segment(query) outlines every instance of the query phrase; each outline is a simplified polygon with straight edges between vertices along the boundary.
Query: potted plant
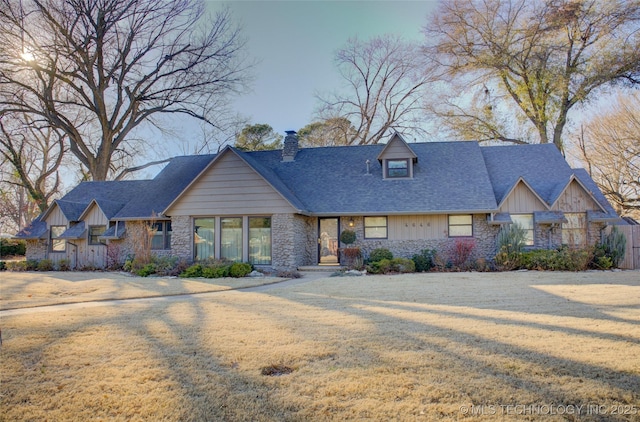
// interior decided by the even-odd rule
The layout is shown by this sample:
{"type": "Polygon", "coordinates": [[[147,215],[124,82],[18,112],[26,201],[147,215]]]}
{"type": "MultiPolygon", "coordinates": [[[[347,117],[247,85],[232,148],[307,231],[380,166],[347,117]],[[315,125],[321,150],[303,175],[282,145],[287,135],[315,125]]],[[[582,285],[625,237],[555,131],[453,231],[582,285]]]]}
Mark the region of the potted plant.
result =
{"type": "Polygon", "coordinates": [[[352,230],[346,229],[341,233],[340,238],[341,243],[347,246],[340,249],[341,253],[341,262],[347,267],[351,269],[356,269],[362,266],[363,262],[362,259],[362,255],[359,247],[354,247],[348,246],[356,242],[356,233],[352,230]]]}

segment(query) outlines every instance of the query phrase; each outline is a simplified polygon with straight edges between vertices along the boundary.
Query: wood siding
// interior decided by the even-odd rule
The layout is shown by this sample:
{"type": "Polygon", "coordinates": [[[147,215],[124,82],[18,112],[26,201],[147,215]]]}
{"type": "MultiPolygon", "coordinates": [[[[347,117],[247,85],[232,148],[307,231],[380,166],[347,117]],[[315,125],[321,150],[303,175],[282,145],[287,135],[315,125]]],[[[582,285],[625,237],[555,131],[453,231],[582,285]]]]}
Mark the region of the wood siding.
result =
{"type": "Polygon", "coordinates": [[[276,213],[291,213],[295,212],[294,208],[259,175],[230,150],[225,155],[219,158],[188,190],[168,211],[168,215],[212,216],[233,215],[268,215],[276,213]]]}
{"type": "Polygon", "coordinates": [[[448,231],[448,220],[447,215],[413,215],[409,216],[388,216],[388,240],[411,240],[434,239],[446,239],[448,231]]]}
{"type": "Polygon", "coordinates": [[[573,180],[565,190],[552,208],[554,211],[573,212],[585,212],[588,210],[599,210],[600,208],[598,205],[582,187],[579,183],[573,180]]]}
{"type": "Polygon", "coordinates": [[[393,139],[383,152],[383,154],[378,158],[383,159],[404,159],[411,158],[415,155],[402,141],[393,139]]]}
{"type": "Polygon", "coordinates": [[[535,211],[544,211],[548,209],[535,194],[531,191],[527,185],[522,182],[519,182],[506,199],[500,208],[500,212],[505,212],[517,214],[518,213],[531,213],[535,211]]]}
{"type": "Polygon", "coordinates": [[[56,226],[67,226],[68,222],[66,218],[57,204],[51,212],[46,219],[47,227],[56,226]]]}

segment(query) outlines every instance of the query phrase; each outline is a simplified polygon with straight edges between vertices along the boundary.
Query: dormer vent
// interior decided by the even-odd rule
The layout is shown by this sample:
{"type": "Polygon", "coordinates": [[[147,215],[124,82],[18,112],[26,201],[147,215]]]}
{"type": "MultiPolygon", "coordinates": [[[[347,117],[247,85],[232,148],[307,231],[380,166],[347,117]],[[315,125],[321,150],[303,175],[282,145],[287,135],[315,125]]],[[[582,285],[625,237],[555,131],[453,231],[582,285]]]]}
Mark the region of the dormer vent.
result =
{"type": "Polygon", "coordinates": [[[286,134],[284,142],[284,146],[282,152],[282,161],[285,162],[294,161],[296,155],[299,149],[299,144],[298,137],[296,131],[286,131],[286,134]]]}

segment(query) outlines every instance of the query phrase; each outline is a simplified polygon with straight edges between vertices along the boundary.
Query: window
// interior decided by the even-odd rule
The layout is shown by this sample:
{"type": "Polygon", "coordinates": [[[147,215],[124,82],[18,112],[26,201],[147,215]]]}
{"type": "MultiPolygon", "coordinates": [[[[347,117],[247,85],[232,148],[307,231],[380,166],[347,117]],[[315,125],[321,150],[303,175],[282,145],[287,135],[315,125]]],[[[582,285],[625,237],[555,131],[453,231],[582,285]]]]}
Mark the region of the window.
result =
{"type": "Polygon", "coordinates": [[[401,159],[399,160],[385,160],[386,166],[386,176],[389,178],[404,178],[409,177],[409,159],[401,159]]]}
{"type": "Polygon", "coordinates": [[[66,240],[62,239],[57,239],[66,231],[66,226],[51,226],[50,231],[50,252],[66,252],[66,240]]]}
{"type": "Polygon", "coordinates": [[[165,221],[167,222],[157,222],[153,223],[153,227],[155,231],[151,243],[151,250],[166,250],[171,249],[171,222],[165,221]]]}
{"type": "Polygon", "coordinates": [[[221,244],[220,257],[223,258],[238,262],[242,261],[242,217],[227,217],[220,219],[221,228],[220,238],[221,244]]]}
{"type": "Polygon", "coordinates": [[[473,232],[472,215],[449,215],[448,220],[448,229],[449,237],[469,237],[473,236],[473,232]]]}
{"type": "Polygon", "coordinates": [[[259,265],[271,264],[271,217],[249,217],[248,221],[249,225],[249,263],[259,265]]]}
{"type": "Polygon", "coordinates": [[[97,245],[104,244],[104,241],[101,241],[97,238],[100,236],[106,231],[106,226],[89,226],[88,238],[90,246],[91,245],[97,245]]]}
{"type": "Polygon", "coordinates": [[[214,257],[215,247],[214,249],[215,239],[215,218],[196,218],[194,221],[194,226],[195,260],[199,261],[214,257]]]}
{"type": "Polygon", "coordinates": [[[365,239],[387,238],[388,234],[387,227],[387,219],[386,215],[381,217],[364,217],[364,235],[365,239]]]}
{"type": "Polygon", "coordinates": [[[518,224],[521,228],[525,230],[525,237],[524,246],[534,246],[534,233],[533,214],[511,214],[511,219],[513,223],[518,224]]]}
{"type": "Polygon", "coordinates": [[[586,246],[586,236],[587,232],[586,213],[564,213],[564,216],[567,222],[562,224],[562,243],[571,246],[586,246]]]}

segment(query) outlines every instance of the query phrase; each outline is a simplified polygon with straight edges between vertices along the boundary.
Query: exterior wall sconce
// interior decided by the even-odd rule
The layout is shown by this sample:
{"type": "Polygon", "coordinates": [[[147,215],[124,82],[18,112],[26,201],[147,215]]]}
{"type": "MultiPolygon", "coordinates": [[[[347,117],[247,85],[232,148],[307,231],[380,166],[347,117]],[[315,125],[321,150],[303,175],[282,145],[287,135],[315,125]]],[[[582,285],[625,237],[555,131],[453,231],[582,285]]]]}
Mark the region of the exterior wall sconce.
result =
{"type": "Polygon", "coordinates": [[[355,225],[353,218],[351,217],[348,221],[348,226],[352,228],[353,226],[354,228],[354,223],[355,225]]]}

